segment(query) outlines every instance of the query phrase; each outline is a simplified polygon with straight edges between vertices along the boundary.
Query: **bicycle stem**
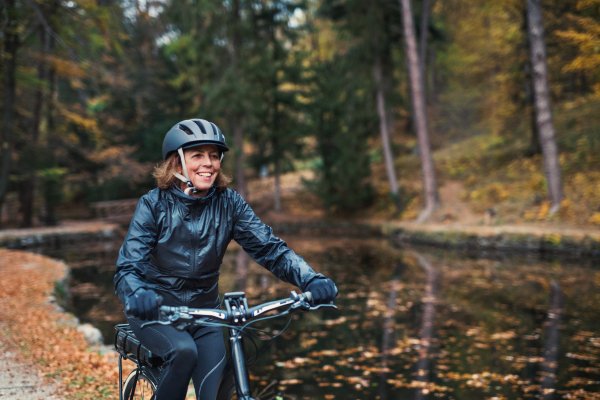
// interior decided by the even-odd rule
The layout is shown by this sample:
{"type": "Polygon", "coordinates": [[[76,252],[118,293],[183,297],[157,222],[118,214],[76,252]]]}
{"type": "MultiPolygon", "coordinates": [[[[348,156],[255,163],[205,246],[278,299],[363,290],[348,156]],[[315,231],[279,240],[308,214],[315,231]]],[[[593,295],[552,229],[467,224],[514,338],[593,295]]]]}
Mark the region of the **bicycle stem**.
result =
{"type": "MultiPolygon", "coordinates": [[[[251,400],[251,390],[249,380],[249,375],[246,363],[242,334],[237,329],[229,328],[229,343],[236,384],[237,395],[240,400],[251,400]]],[[[233,292],[225,295],[223,302],[230,318],[230,322],[238,325],[246,322],[245,315],[248,309],[247,301],[243,292],[233,292]]]]}

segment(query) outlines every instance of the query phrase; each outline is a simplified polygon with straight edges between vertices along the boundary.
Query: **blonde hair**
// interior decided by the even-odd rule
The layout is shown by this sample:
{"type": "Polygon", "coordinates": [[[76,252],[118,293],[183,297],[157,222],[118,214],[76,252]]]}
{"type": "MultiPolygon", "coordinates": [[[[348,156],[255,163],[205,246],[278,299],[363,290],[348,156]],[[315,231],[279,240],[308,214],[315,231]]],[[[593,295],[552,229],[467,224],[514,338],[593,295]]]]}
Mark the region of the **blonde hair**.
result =
{"type": "MultiPolygon", "coordinates": [[[[174,172],[182,173],[182,165],[178,153],[173,153],[163,162],[160,165],[156,166],[152,174],[157,181],[157,186],[161,189],[165,190],[178,185],[184,189],[185,189],[185,184],[180,180],[174,176],[174,172]]],[[[227,189],[227,185],[232,179],[221,171],[220,171],[215,179],[214,186],[220,193],[227,189]]]]}

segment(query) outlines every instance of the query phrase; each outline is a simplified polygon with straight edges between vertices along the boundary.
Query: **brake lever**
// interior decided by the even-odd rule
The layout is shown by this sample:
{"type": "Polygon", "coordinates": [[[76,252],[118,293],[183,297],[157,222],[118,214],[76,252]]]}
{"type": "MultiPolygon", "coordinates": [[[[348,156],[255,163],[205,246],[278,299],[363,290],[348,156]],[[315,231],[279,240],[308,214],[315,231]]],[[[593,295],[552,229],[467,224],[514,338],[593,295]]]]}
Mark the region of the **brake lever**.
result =
{"type": "Polygon", "coordinates": [[[188,326],[192,325],[195,321],[193,317],[188,314],[179,313],[171,317],[167,317],[167,321],[156,320],[147,322],[141,325],[142,328],[146,326],[154,325],[156,324],[165,325],[165,326],[169,325],[173,326],[176,330],[181,331],[185,330],[188,326]]]}
{"type": "Polygon", "coordinates": [[[310,310],[310,305],[309,303],[305,301],[300,301],[302,302],[297,302],[292,304],[288,310],[290,312],[301,311],[305,311],[310,310]]]}
{"type": "Polygon", "coordinates": [[[337,311],[338,307],[336,305],[332,304],[320,304],[316,306],[312,306],[307,309],[310,311],[314,311],[323,308],[332,309],[336,309],[337,311]]]}
{"type": "Polygon", "coordinates": [[[145,327],[158,324],[163,325],[170,325],[170,322],[165,321],[161,321],[156,320],[152,321],[146,322],[141,325],[141,328],[145,328],[145,327]]]}
{"type": "Polygon", "coordinates": [[[333,309],[337,309],[337,306],[332,303],[328,304],[322,304],[315,306],[311,306],[307,301],[303,301],[301,302],[293,303],[289,310],[290,312],[299,311],[297,310],[304,311],[312,311],[317,310],[323,308],[333,309]]]}

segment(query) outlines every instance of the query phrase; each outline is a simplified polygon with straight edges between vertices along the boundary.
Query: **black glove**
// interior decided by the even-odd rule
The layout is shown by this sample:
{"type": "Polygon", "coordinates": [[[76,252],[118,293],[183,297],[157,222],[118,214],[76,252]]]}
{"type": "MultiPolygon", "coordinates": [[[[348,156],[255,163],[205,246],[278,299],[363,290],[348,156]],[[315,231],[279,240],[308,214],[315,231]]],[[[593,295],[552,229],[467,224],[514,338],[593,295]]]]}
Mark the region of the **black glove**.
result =
{"type": "Polygon", "coordinates": [[[305,291],[308,291],[312,293],[313,301],[314,305],[323,304],[327,304],[333,301],[338,294],[338,290],[336,286],[331,279],[324,278],[326,279],[319,278],[321,279],[314,279],[306,286],[305,291]]]}
{"type": "Polygon", "coordinates": [[[159,298],[155,292],[151,290],[146,290],[140,289],[133,295],[128,298],[128,302],[126,309],[127,314],[137,317],[142,320],[157,320],[158,318],[159,298]]]}

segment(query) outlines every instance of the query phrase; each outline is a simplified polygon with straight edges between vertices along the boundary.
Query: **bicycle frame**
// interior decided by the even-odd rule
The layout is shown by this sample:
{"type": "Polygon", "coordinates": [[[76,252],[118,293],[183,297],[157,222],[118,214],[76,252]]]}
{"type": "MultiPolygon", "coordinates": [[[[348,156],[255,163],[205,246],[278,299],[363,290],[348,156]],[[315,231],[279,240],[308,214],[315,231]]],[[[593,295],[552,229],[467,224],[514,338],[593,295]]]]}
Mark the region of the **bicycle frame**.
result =
{"type": "Polygon", "coordinates": [[[252,397],[249,379],[249,375],[243,346],[243,342],[241,334],[230,327],[229,332],[229,343],[231,354],[231,362],[233,366],[233,370],[236,384],[236,388],[239,400],[256,400],[252,397]]]}

